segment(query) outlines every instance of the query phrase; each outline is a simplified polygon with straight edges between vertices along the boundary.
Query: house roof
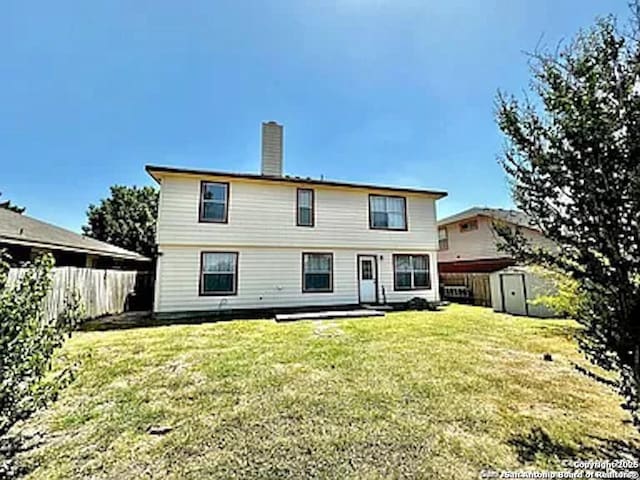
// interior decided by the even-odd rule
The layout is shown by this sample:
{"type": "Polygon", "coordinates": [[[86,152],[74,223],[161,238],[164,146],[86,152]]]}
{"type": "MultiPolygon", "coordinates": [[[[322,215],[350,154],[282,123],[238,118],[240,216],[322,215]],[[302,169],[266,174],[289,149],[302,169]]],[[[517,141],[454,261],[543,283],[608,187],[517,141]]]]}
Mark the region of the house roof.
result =
{"type": "Polygon", "coordinates": [[[520,226],[536,230],[539,230],[532,222],[529,216],[520,211],[494,208],[474,207],[437,221],[439,226],[441,226],[480,216],[483,216],[511,223],[520,226]]]}
{"type": "Polygon", "coordinates": [[[150,259],[139,254],[110,244],[86,237],[54,225],[5,209],[0,208],[0,243],[15,245],[23,245],[42,248],[77,252],[138,261],[150,261],[150,259]]]}
{"type": "Polygon", "coordinates": [[[152,178],[159,182],[159,178],[158,174],[164,173],[194,175],[199,176],[212,176],[228,178],[235,178],[283,183],[305,184],[323,186],[330,186],[363,189],[370,189],[385,190],[394,192],[413,193],[428,195],[433,196],[439,199],[447,196],[447,192],[436,190],[391,186],[387,186],[318,179],[306,178],[294,176],[269,176],[260,174],[240,173],[224,172],[218,171],[194,169],[147,165],[145,168],[152,178]]]}

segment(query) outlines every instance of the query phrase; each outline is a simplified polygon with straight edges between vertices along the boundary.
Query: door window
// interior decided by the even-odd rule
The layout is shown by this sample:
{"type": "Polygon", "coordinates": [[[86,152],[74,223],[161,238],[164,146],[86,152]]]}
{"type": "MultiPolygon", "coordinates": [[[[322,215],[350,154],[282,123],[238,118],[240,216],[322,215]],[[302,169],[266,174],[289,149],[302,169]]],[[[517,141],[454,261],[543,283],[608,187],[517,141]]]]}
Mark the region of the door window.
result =
{"type": "Polygon", "coordinates": [[[372,261],[370,260],[362,260],[362,280],[373,280],[373,268],[372,261]]]}

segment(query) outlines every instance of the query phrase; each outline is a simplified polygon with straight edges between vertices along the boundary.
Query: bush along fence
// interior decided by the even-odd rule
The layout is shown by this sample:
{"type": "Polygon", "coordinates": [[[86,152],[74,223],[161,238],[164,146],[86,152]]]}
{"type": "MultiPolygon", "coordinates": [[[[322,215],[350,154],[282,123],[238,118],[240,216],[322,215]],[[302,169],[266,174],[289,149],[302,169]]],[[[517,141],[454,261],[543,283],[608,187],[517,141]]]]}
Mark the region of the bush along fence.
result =
{"type": "MultiPolygon", "coordinates": [[[[92,269],[71,267],[52,268],[52,286],[51,290],[44,299],[44,310],[46,319],[56,318],[64,311],[69,293],[76,292],[82,304],[85,319],[94,318],[110,314],[116,314],[132,310],[146,310],[151,308],[153,285],[153,275],[149,272],[92,269]]],[[[11,268],[7,277],[9,283],[15,282],[27,272],[25,268],[11,268]]]]}

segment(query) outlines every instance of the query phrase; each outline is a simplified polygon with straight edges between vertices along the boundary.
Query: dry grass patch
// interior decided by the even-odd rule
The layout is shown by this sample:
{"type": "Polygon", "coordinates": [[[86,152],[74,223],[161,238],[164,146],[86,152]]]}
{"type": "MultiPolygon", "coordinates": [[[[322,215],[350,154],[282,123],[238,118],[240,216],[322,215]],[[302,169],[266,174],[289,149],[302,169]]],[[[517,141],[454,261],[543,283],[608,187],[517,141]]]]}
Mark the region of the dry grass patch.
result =
{"type": "Polygon", "coordinates": [[[381,318],[277,324],[269,320],[174,326],[76,334],[63,349],[66,357],[82,361],[78,377],[51,408],[41,414],[27,426],[45,432],[45,443],[24,457],[34,468],[30,478],[56,479],[167,478],[171,479],[311,477],[324,478],[391,478],[476,479],[481,468],[559,468],[562,458],[601,458],[637,448],[639,439],[620,406],[620,398],[608,387],[576,371],[572,362],[584,363],[571,337],[578,325],[570,321],[545,321],[516,318],[474,307],[452,306],[444,311],[393,313],[381,318]],[[150,427],[172,427],[163,435],[149,434],[150,427]],[[544,362],[543,353],[552,353],[554,362],[544,362]]]}

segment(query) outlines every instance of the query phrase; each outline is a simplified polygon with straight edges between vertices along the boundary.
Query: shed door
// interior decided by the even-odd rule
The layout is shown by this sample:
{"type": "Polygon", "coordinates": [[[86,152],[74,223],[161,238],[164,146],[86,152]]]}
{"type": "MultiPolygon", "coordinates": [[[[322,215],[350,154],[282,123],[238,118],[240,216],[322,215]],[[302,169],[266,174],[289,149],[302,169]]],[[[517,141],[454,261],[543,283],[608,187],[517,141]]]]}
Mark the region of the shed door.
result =
{"type": "Polygon", "coordinates": [[[517,315],[528,315],[527,311],[524,274],[501,274],[501,281],[503,302],[504,312],[517,315]]]}

